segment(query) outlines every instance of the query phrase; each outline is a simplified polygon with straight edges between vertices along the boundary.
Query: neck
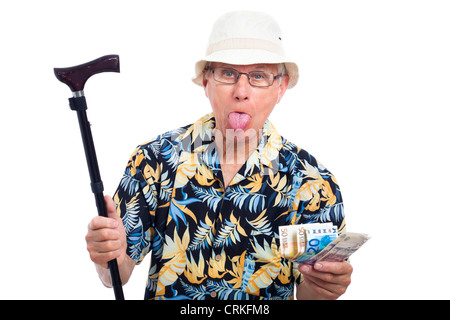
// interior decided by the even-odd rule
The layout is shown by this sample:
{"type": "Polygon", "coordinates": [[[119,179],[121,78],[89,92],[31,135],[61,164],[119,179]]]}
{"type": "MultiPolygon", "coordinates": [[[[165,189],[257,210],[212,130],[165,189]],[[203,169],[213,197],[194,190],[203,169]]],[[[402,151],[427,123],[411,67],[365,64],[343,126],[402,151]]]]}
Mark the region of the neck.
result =
{"type": "Polygon", "coordinates": [[[227,130],[226,135],[221,134],[219,130],[215,130],[214,133],[218,153],[220,156],[221,165],[226,165],[235,166],[240,168],[248,159],[251,154],[256,150],[262,132],[251,134],[242,131],[234,132],[234,130],[227,130]]]}
{"type": "Polygon", "coordinates": [[[229,134],[226,136],[221,136],[218,130],[215,133],[215,140],[218,153],[220,157],[221,171],[222,171],[224,187],[226,189],[230,183],[242,166],[248,159],[251,154],[255,151],[258,145],[259,138],[258,134],[240,137],[229,134]]]}

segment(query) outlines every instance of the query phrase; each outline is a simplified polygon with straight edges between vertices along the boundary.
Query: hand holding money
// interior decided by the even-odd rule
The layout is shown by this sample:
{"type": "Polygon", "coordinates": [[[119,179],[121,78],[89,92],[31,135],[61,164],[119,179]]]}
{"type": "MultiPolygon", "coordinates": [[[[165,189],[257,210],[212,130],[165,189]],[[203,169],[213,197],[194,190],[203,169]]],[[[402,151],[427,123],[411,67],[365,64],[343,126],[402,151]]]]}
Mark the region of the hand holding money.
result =
{"type": "Polygon", "coordinates": [[[314,224],[292,225],[279,227],[280,243],[281,256],[294,262],[302,264],[313,264],[318,261],[333,261],[340,262],[345,260],[361,247],[370,237],[366,234],[354,233],[344,233],[338,236],[337,228],[330,223],[312,223],[314,224]]]}
{"type": "Polygon", "coordinates": [[[320,261],[313,265],[305,264],[300,264],[298,269],[303,276],[303,280],[297,288],[297,299],[302,300],[323,300],[321,299],[333,300],[337,299],[344,294],[351,283],[351,276],[353,272],[353,268],[350,263],[344,262],[338,262],[320,261]]]}

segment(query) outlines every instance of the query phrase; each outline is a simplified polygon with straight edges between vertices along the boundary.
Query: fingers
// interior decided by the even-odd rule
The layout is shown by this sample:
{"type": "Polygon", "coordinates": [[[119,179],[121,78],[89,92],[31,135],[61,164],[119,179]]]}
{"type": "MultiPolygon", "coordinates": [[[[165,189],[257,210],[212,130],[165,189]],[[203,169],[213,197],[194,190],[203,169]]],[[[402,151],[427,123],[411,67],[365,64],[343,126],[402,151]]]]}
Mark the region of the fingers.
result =
{"type": "Polygon", "coordinates": [[[350,263],[343,261],[345,262],[337,262],[323,261],[319,261],[321,262],[317,262],[314,266],[314,269],[319,271],[322,272],[326,272],[331,273],[337,275],[350,274],[354,271],[350,263]]]}
{"type": "Polygon", "coordinates": [[[105,268],[107,268],[107,263],[111,260],[119,257],[123,251],[122,248],[121,233],[116,229],[103,228],[92,231],[93,230],[88,231],[86,237],[87,249],[90,255],[91,260],[95,263],[100,265],[105,268]]]}
{"type": "MultiPolygon", "coordinates": [[[[86,241],[101,242],[119,240],[121,234],[117,227],[113,227],[103,226],[105,227],[96,228],[92,228],[88,227],[88,232],[86,236],[86,241]]],[[[103,225],[111,225],[110,221],[101,221],[101,223],[96,223],[92,221],[91,221],[90,225],[96,226],[103,225]]]]}
{"type": "Polygon", "coordinates": [[[114,203],[114,202],[110,196],[105,196],[106,209],[108,216],[107,218],[105,217],[98,216],[91,220],[91,221],[88,226],[88,229],[92,230],[96,230],[104,228],[116,228],[120,225],[122,221],[116,211],[116,207],[114,203]]]}
{"type": "Polygon", "coordinates": [[[117,250],[104,252],[100,252],[96,250],[89,251],[90,257],[92,261],[96,264],[101,266],[106,269],[108,268],[108,262],[114,259],[118,259],[118,264],[120,265],[123,259],[122,257],[124,257],[121,250],[119,249],[117,250]]]}
{"type": "Polygon", "coordinates": [[[91,220],[88,226],[89,231],[90,230],[97,230],[105,228],[117,228],[120,224],[115,220],[111,218],[101,217],[102,216],[97,216],[91,220]]]}
{"type": "Polygon", "coordinates": [[[302,265],[299,269],[303,274],[307,274],[311,276],[315,277],[327,282],[336,283],[340,283],[350,278],[351,274],[353,270],[352,266],[346,262],[332,262],[322,261],[317,263],[313,266],[307,265],[302,265]]]}
{"type": "Polygon", "coordinates": [[[106,205],[106,210],[109,218],[112,218],[117,221],[121,221],[121,219],[117,213],[116,211],[116,207],[114,202],[110,196],[106,196],[104,197],[106,205]]]}
{"type": "Polygon", "coordinates": [[[320,299],[335,300],[339,298],[343,294],[346,292],[347,287],[336,284],[326,282],[321,280],[317,278],[304,275],[304,281],[309,287],[320,299]]]}
{"type": "Polygon", "coordinates": [[[345,293],[351,282],[351,276],[353,269],[349,263],[345,262],[333,262],[321,261],[313,266],[307,265],[303,265],[299,267],[299,271],[302,272],[305,281],[309,286],[317,294],[323,298],[328,299],[336,299],[341,295],[345,293]]]}
{"type": "Polygon", "coordinates": [[[93,262],[107,269],[107,262],[113,259],[121,257],[125,255],[126,246],[125,231],[121,219],[117,214],[115,205],[111,197],[106,196],[105,199],[108,217],[98,216],[92,219],[88,225],[88,231],[86,237],[87,249],[93,262]]]}
{"type": "Polygon", "coordinates": [[[300,266],[299,270],[305,275],[319,279],[323,282],[348,286],[351,281],[351,274],[353,270],[352,266],[346,262],[324,262],[317,263],[313,266],[308,265],[304,265],[300,266]]]}

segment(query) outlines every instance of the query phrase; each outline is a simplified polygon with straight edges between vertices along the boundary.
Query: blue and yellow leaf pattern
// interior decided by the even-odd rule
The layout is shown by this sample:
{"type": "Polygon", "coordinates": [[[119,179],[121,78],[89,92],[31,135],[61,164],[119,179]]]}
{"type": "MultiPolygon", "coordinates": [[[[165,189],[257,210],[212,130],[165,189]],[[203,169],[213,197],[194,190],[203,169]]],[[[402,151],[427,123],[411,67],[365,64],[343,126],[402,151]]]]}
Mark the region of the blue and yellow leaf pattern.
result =
{"type": "Polygon", "coordinates": [[[215,121],[214,114],[208,114],[193,124],[166,133],[138,147],[131,156],[114,197],[118,213],[122,218],[127,235],[127,254],[139,265],[147,254],[151,255],[145,299],[292,299],[294,287],[302,280],[295,264],[280,257],[278,225],[319,222],[333,222],[341,231],[345,226],[344,214],[341,193],[334,176],[311,155],[280,136],[270,122],[266,120],[258,147],[236,175],[227,188],[223,189],[221,167],[213,136],[215,121]]]}

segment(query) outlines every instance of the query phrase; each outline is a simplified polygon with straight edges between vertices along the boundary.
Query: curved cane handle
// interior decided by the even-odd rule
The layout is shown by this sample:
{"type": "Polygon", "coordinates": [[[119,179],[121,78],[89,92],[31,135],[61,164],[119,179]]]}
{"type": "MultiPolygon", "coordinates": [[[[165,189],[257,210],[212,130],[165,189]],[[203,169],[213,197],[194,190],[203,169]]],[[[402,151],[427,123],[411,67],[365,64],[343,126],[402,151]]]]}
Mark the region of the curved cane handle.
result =
{"type": "Polygon", "coordinates": [[[83,90],[86,82],[91,76],[98,73],[107,72],[120,72],[119,55],[107,55],[91,61],[80,65],[66,68],[54,68],[54,72],[58,80],[68,85],[72,92],[75,92],[83,90]]]}

